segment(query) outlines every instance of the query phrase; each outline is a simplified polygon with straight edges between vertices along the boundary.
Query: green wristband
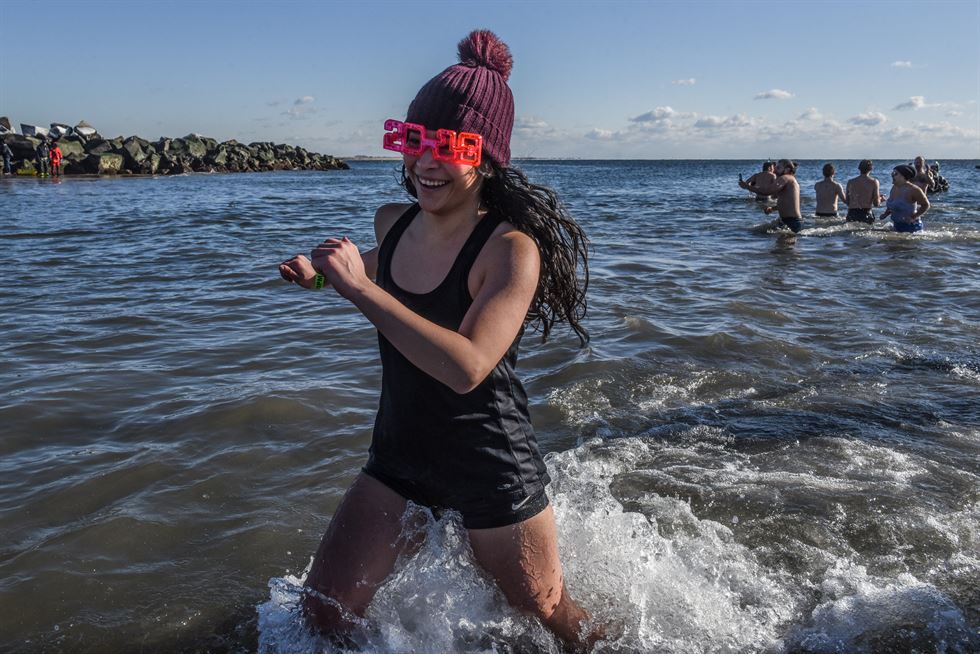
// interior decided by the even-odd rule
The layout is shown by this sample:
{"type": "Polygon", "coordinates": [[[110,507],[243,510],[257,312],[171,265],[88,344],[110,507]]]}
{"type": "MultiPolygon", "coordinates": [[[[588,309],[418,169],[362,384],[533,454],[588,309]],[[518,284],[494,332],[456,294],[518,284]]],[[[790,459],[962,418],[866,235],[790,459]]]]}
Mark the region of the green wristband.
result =
{"type": "Polygon", "coordinates": [[[315,274],[313,288],[316,289],[323,289],[325,279],[323,274],[315,274]]]}

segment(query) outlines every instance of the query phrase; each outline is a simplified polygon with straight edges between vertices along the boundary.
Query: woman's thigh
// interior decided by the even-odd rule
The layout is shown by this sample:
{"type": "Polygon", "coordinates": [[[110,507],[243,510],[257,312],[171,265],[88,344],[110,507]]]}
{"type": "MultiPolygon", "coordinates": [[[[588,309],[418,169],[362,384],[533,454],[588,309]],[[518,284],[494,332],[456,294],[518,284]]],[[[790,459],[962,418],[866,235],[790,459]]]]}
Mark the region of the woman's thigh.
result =
{"type": "Polygon", "coordinates": [[[325,630],[343,630],[350,626],[350,614],[361,617],[377,590],[390,574],[399,556],[417,545],[410,533],[404,533],[403,517],[406,509],[406,500],[376,479],[361,473],[347,492],[334,515],[320,544],[306,581],[306,586],[317,593],[307,595],[303,605],[313,624],[325,630]]]}
{"type": "Polygon", "coordinates": [[[589,614],[570,598],[565,587],[558,551],[557,534],[553,510],[550,505],[538,514],[520,523],[502,528],[469,530],[470,541],[476,560],[495,580],[510,604],[521,611],[535,616],[568,645],[576,650],[589,648],[605,634],[601,626],[591,625],[589,614]]]}
{"type": "Polygon", "coordinates": [[[496,581],[510,603],[518,609],[547,618],[555,611],[563,596],[563,575],[558,553],[557,534],[552,507],[550,505],[538,514],[520,523],[498,528],[469,530],[470,541],[476,560],[496,581]]]}

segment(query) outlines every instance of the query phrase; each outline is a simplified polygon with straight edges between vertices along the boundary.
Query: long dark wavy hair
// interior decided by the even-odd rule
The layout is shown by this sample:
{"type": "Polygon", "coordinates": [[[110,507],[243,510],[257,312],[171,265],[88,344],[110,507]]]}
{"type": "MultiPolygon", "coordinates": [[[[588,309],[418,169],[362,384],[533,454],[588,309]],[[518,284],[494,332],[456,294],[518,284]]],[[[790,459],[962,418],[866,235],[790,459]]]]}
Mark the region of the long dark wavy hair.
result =
{"type": "MultiPolygon", "coordinates": [[[[515,168],[501,166],[486,157],[477,170],[483,181],[480,193],[482,207],[512,224],[516,229],[532,238],[540,251],[541,269],[537,291],[528,311],[526,322],[535,330],[541,332],[543,342],[547,340],[555,323],[566,322],[578,337],[583,347],[589,340],[589,334],[581,323],[587,312],[586,292],[589,284],[588,262],[590,243],[583,230],[571,216],[554,191],[546,187],[531,183],[523,172],[515,168]]],[[[417,197],[417,192],[402,165],[400,183],[413,197],[417,197]]]]}

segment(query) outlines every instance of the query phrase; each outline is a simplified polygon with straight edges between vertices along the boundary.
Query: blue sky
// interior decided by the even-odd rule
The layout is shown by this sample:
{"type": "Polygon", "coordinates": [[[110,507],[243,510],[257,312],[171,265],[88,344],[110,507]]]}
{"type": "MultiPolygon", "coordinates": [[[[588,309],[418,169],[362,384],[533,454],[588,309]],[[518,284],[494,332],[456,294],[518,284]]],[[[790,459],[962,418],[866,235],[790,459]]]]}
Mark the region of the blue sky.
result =
{"type": "Polygon", "coordinates": [[[516,156],[622,158],[903,158],[922,153],[931,158],[980,158],[980,0],[801,2],[530,2],[139,2],[24,2],[0,0],[3,49],[0,55],[0,112],[15,124],[89,121],[105,135],[179,136],[194,132],[225,140],[286,142],[334,155],[379,154],[383,119],[401,117],[422,83],[455,61],[456,43],[472,28],[492,28],[511,48],[515,62],[510,82],[516,101],[516,126],[511,148],[516,156]]]}

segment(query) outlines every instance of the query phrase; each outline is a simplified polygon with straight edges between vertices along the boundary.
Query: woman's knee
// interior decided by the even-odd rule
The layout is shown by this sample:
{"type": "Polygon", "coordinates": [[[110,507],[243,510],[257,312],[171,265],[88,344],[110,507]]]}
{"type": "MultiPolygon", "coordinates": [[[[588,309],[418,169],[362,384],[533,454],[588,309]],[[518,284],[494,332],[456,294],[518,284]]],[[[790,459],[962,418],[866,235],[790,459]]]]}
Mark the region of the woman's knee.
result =
{"type": "Polygon", "coordinates": [[[323,634],[347,634],[355,627],[363,616],[367,606],[364,602],[352,597],[343,597],[342,593],[332,592],[325,592],[307,585],[304,591],[301,601],[301,609],[309,625],[323,634]]]}
{"type": "Polygon", "coordinates": [[[534,617],[545,623],[549,622],[555,615],[562,603],[564,594],[563,585],[560,580],[556,583],[541,586],[528,579],[520,588],[502,588],[509,604],[520,612],[534,617]]]}

